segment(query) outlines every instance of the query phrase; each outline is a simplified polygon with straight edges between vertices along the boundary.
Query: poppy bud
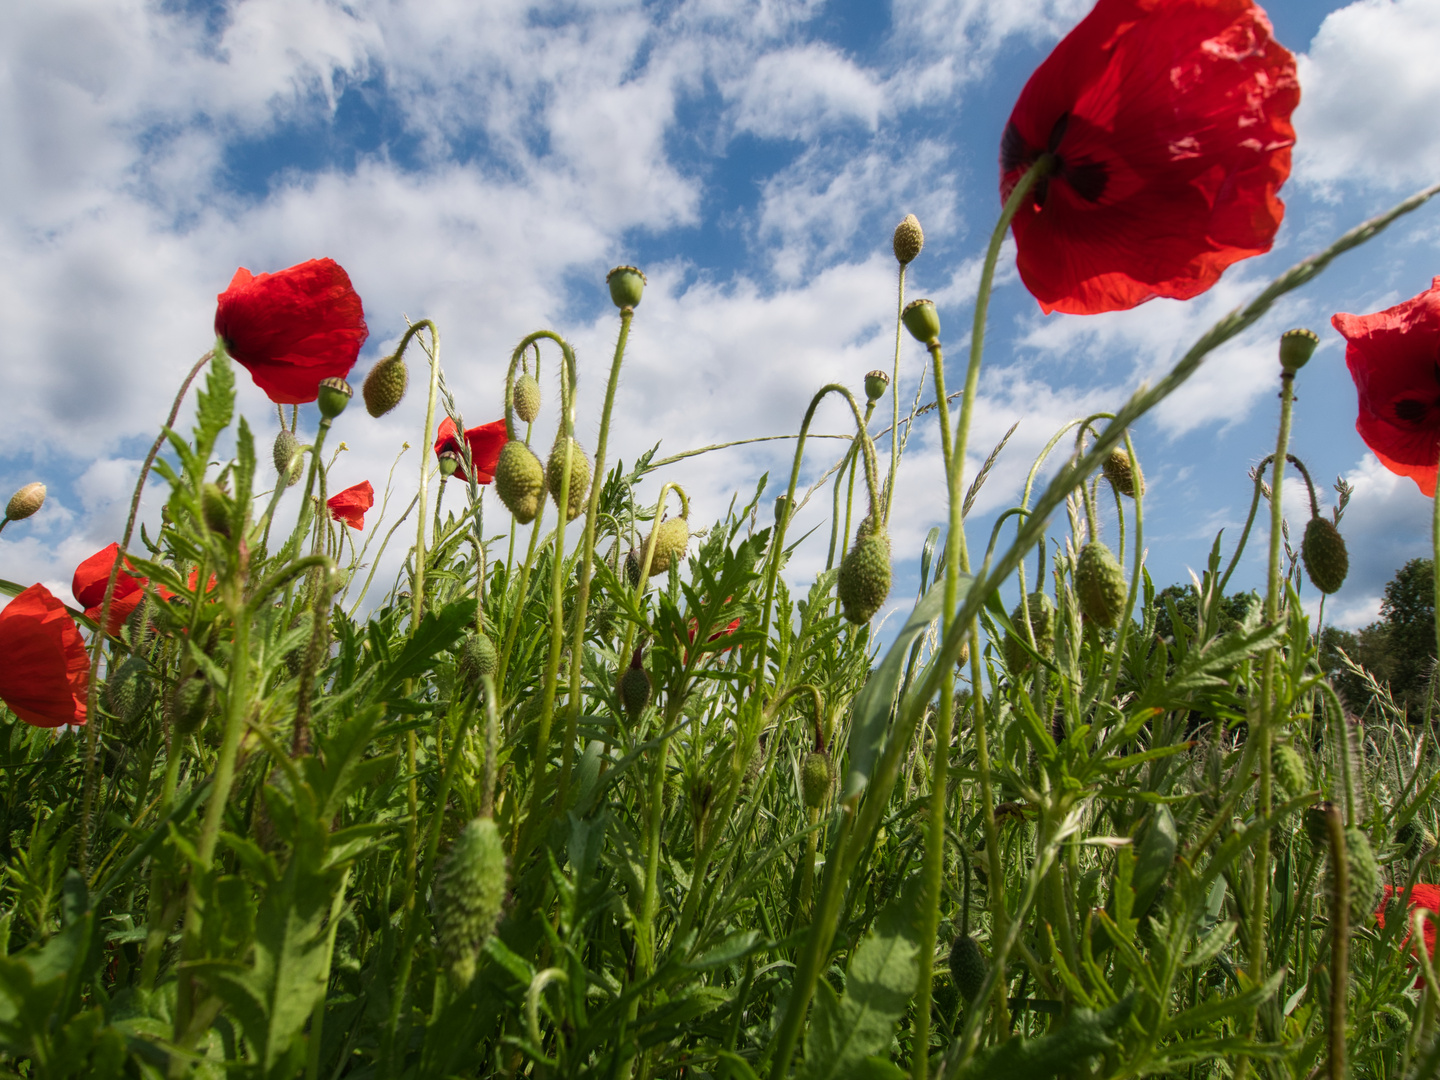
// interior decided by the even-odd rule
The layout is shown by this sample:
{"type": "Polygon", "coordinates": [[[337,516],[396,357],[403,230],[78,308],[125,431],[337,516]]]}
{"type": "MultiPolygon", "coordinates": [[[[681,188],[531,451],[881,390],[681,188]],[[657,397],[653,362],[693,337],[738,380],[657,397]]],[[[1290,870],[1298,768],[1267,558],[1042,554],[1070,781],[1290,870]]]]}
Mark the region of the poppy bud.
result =
{"type": "Polygon", "coordinates": [[[916,340],[928,346],[939,341],[940,323],[937,311],[933,302],[927,299],[917,299],[906,306],[902,313],[902,320],[906,328],[916,340]]]}
{"type": "Polygon", "coordinates": [[[1143,479],[1138,475],[1128,451],[1122,447],[1115,447],[1102,465],[1102,473],[1119,494],[1134,499],[1138,493],[1143,495],[1144,489],[1143,479]]]}
{"type": "Polygon", "coordinates": [[[296,459],[301,452],[299,441],[295,435],[287,429],[282,428],[276,437],[273,448],[273,461],[277,475],[284,483],[286,487],[293,486],[301,476],[304,464],[296,459]]]}
{"type": "Polygon", "coordinates": [[[1272,762],[1281,785],[1290,797],[1297,797],[1310,790],[1308,775],[1303,759],[1293,746],[1282,744],[1275,747],[1272,762]]]}
{"type": "Polygon", "coordinates": [[[858,535],[855,544],[842,560],[837,577],[837,592],[845,617],[855,625],[866,624],[882,606],[890,591],[892,576],[889,538],[882,532],[868,533],[862,539],[858,535]]]}
{"type": "Polygon", "coordinates": [[[1302,559],[1308,576],[1317,589],[1326,594],[1333,594],[1341,588],[1348,574],[1348,554],[1344,540],[1334,525],[1324,518],[1315,515],[1306,526],[1301,545],[1302,559]]]}
{"type": "Polygon", "coordinates": [[[328,419],[334,419],[344,411],[353,395],[353,390],[345,380],[337,377],[331,377],[321,381],[318,391],[317,404],[322,416],[328,419]]]}
{"type": "Polygon", "coordinates": [[[468,690],[479,692],[481,686],[481,677],[488,675],[493,676],[498,668],[498,655],[494,642],[482,631],[467,635],[461,647],[461,653],[457,666],[457,677],[468,690]]]}
{"type": "Polygon", "coordinates": [[[439,471],[443,477],[448,478],[454,475],[463,463],[463,457],[459,452],[452,450],[446,450],[439,455],[438,460],[439,471]]]}
{"type": "Polygon", "coordinates": [[[206,482],[202,488],[201,501],[202,516],[206,526],[212,532],[227,538],[231,537],[231,503],[229,497],[219,485],[213,482],[206,482]]]}
{"type": "Polygon", "coordinates": [[[782,494],[776,498],[774,505],[774,517],[777,524],[781,523],[788,518],[790,512],[790,500],[788,496],[782,494]]]}
{"type": "Polygon", "coordinates": [[[973,1003],[980,993],[988,973],[988,961],[980,947],[970,935],[959,935],[955,940],[949,953],[949,966],[953,982],[967,1004],[973,1003]]]}
{"type": "Polygon", "coordinates": [[[196,731],[210,714],[214,704],[214,692],[207,680],[198,671],[183,679],[176,685],[171,698],[171,722],[177,734],[187,736],[196,731]]]}
{"type": "Polygon", "coordinates": [[[494,473],[496,490],[502,502],[520,524],[530,524],[541,511],[546,487],[544,469],[538,458],[526,444],[518,440],[507,440],[501,450],[494,473]]]}
{"type": "Polygon", "coordinates": [[[643,666],[642,649],[635,649],[631,664],[620,677],[617,683],[617,693],[623,709],[632,721],[638,719],[649,702],[652,689],[651,679],[643,666]]]}
{"type": "Polygon", "coordinates": [[[1372,915],[1383,886],[1383,878],[1367,834],[1357,828],[1347,828],[1345,832],[1345,839],[1351,918],[1354,923],[1362,924],[1372,915]]]}
{"type": "Polygon", "coordinates": [[[1416,859],[1427,849],[1434,846],[1436,842],[1435,837],[1416,820],[1412,819],[1397,829],[1394,841],[1403,848],[1406,858],[1412,860],[1416,859]]]}
{"type": "Polygon", "coordinates": [[[892,246],[896,259],[902,266],[911,263],[921,252],[925,237],[920,223],[914,214],[908,214],[894,229],[892,246]]]}
{"type": "Polygon", "coordinates": [[[1013,635],[1007,632],[1004,643],[1004,654],[1007,666],[1012,675],[1020,674],[1031,666],[1031,658],[1022,645],[1024,630],[1025,611],[1028,607],[1029,624],[1034,635],[1036,651],[1047,657],[1053,654],[1053,633],[1055,608],[1048,595],[1043,590],[1030,593],[1026,600],[1024,609],[1018,602],[1009,618],[1016,631],[1013,635]]]}
{"type": "Polygon", "coordinates": [[[1309,329],[1293,329],[1284,333],[1280,338],[1279,351],[1279,358],[1283,371],[1287,374],[1293,375],[1308,362],[1319,343],[1318,335],[1309,329]]]}
{"type": "Polygon", "coordinates": [[[541,388],[533,375],[524,374],[515,381],[513,392],[515,413],[524,422],[528,424],[535,420],[541,408],[541,388]]]}
{"type": "Polygon", "coordinates": [[[1074,587],[1081,611],[1085,616],[1101,627],[1112,628],[1118,624],[1122,615],[1127,597],[1127,585],[1124,572],[1108,547],[1099,541],[1090,541],[1083,546],[1077,561],[1074,577],[1074,587]]]}
{"type": "Polygon", "coordinates": [[[1327,821],[1328,813],[1332,805],[1329,801],[1322,801],[1311,806],[1306,809],[1303,816],[1303,827],[1312,846],[1318,851],[1328,849],[1328,830],[1327,821]]]}
{"type": "Polygon", "coordinates": [[[436,930],[441,952],[456,983],[465,987],[473,980],[480,951],[493,932],[502,910],[507,884],[506,856],[499,830],[492,819],[483,817],[471,820],[461,832],[437,874],[434,905],[436,930]]]}
{"type": "Polygon", "coordinates": [[[373,366],[362,384],[362,394],[368,413],[373,417],[381,417],[394,409],[402,401],[408,386],[408,369],[402,357],[397,354],[383,358],[373,366]]]}
{"type": "Polygon", "coordinates": [[[8,503],[4,520],[12,521],[25,519],[37,512],[44,504],[47,489],[43,483],[34,482],[24,486],[14,493],[8,503]]]}
{"type": "Polygon", "coordinates": [[[632,589],[639,587],[641,579],[641,558],[639,552],[632,548],[627,554],[625,560],[625,572],[627,581],[632,589]]]}
{"type": "Polygon", "coordinates": [[[606,279],[613,303],[620,309],[633,308],[640,303],[647,278],[638,268],[631,266],[617,266],[608,273],[606,279]]]}
{"type": "Polygon", "coordinates": [[[884,396],[890,380],[889,375],[881,369],[868,372],[865,377],[864,384],[868,404],[877,401],[884,396]]]}
{"type": "MultiPolygon", "coordinates": [[[[684,558],[689,541],[688,521],[681,516],[661,523],[654,531],[655,540],[650,569],[650,577],[668,572],[672,564],[676,564],[684,558]]],[[[647,537],[646,547],[650,542],[647,537]]],[[[641,556],[643,560],[643,546],[641,556]]]]}
{"type": "Polygon", "coordinates": [[[802,795],[806,808],[817,810],[823,807],[832,785],[833,775],[829,755],[824,751],[813,751],[807,755],[802,771],[802,795]]]}
{"type": "Polygon", "coordinates": [[[564,448],[573,446],[575,451],[571,456],[571,472],[567,503],[566,521],[574,520],[584,509],[587,498],[591,472],[589,459],[577,441],[567,436],[561,436],[553,446],[547,464],[547,482],[553,500],[559,509],[559,501],[565,459],[564,448]]]}
{"type": "Polygon", "coordinates": [[[131,655],[109,675],[106,685],[106,696],[110,710],[126,724],[130,724],[148,708],[153,698],[153,687],[148,664],[141,657],[131,655]]]}

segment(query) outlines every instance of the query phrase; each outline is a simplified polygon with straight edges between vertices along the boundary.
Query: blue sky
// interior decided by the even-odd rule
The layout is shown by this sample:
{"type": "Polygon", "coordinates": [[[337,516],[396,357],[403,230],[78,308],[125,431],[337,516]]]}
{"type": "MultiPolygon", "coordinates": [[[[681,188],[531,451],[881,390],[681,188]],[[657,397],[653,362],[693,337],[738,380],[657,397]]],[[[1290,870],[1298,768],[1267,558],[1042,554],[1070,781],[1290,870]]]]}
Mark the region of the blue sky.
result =
{"type": "MultiPolygon", "coordinates": [[[[65,597],[74,564],[118,536],[136,468],[184,370],[209,346],[215,299],[239,264],[258,272],[329,254],[350,271],[372,327],[354,382],[397,340],[406,314],[440,323],[447,377],[470,424],[498,417],[505,358],[524,332],[548,325],[580,350],[582,440],[592,444],[616,320],[602,281],[609,266],[635,262],[650,274],[618,399],[615,451],[628,460],[658,440],[669,454],[720,440],[794,432],[814,389],[892,363],[894,294],[890,230],[907,211],[919,215],[928,238],[906,292],[936,299],[957,387],[978,259],[997,212],[997,141],[1017,93],[1054,42],[1089,9],[1086,0],[968,0],[520,3],[414,2],[54,0],[12,11],[1,47],[0,157],[0,314],[11,331],[0,342],[0,488],[43,479],[51,497],[41,514],[0,537],[0,578],[45,582],[65,597]]],[[[1208,324],[1331,237],[1440,175],[1440,136],[1432,110],[1440,90],[1440,0],[1288,0],[1267,5],[1279,40],[1300,55],[1302,99],[1286,220],[1271,255],[1235,265],[1204,298],[1092,318],[1043,315],[1002,259],[970,467],[1016,419],[1022,423],[976,506],[972,537],[1015,500],[1033,455],[1066,419],[1115,405],[1170,364],[1208,324]]],[[[1378,309],[1420,292],[1440,270],[1440,207],[1424,209],[1290,299],[1251,333],[1224,350],[1134,434],[1148,478],[1148,565],[1161,585],[1201,567],[1217,529],[1236,535],[1250,498],[1246,470],[1274,445],[1275,337],[1293,324],[1319,330],[1324,344],[1298,383],[1294,449],[1325,484],[1343,474],[1357,490],[1342,530],[1350,541],[1353,576],[1327,613],[1350,626],[1373,618],[1384,583],[1406,559],[1428,552],[1429,500],[1379,467],[1354,432],[1355,399],[1330,313],[1378,309]]],[[[698,526],[789,466],[788,452],[763,444],[696,457],[664,474],[691,491],[698,526]]],[[[927,529],[945,514],[934,422],[918,429],[902,468],[893,534],[904,587],[927,529]]],[[[370,479],[378,489],[403,441],[418,447],[424,404],[416,393],[382,422],[347,412],[332,488],[370,479]]],[[[926,354],[906,338],[900,391],[908,404],[926,354]]],[[[248,383],[241,404],[259,431],[274,432],[273,411],[248,383]]],[[[813,544],[791,566],[800,581],[824,563],[813,544]]],[[[1259,542],[1236,579],[1251,585],[1264,575],[1259,542]]],[[[806,478],[828,467],[835,444],[815,443],[806,478]]],[[[397,473],[397,496],[414,486],[415,448],[397,473]]],[[[840,409],[825,409],[821,428],[844,431],[840,409]]],[[[1301,525],[1299,491],[1286,491],[1286,508],[1301,525]]],[[[801,526],[826,513],[817,498],[801,526]]]]}

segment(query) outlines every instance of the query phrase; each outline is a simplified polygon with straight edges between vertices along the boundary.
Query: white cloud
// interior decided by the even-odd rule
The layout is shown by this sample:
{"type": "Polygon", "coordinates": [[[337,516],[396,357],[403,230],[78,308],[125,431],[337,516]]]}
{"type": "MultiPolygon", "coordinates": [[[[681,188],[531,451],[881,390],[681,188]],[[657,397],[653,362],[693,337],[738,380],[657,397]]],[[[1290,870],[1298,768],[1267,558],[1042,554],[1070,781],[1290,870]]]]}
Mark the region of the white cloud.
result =
{"type": "Polygon", "coordinates": [[[829,46],[811,44],[768,53],[757,60],[738,90],[735,120],[736,128],[764,137],[787,139],[811,139],[820,131],[833,126],[856,122],[873,131],[877,126],[883,102],[883,89],[872,75],[829,46]]]}

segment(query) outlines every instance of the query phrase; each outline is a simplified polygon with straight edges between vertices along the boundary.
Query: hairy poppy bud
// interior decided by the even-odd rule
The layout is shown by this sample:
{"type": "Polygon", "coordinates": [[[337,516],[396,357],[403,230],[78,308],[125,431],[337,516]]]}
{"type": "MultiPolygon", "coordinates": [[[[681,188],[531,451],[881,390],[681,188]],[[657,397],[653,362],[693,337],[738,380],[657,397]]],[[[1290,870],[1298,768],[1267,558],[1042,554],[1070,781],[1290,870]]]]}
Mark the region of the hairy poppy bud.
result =
{"type": "Polygon", "coordinates": [[[632,548],[627,554],[624,562],[626,579],[632,589],[639,587],[641,579],[641,555],[638,550],[632,548]]]}
{"type": "Polygon", "coordinates": [[[33,482],[22,487],[13,494],[8,503],[4,520],[10,521],[22,520],[36,513],[43,505],[46,495],[46,488],[43,483],[33,482]]]}
{"type": "Polygon", "coordinates": [[[1306,809],[1303,816],[1303,826],[1311,845],[1318,851],[1328,849],[1328,834],[1327,817],[1332,804],[1328,801],[1322,801],[1311,806],[1306,809]]]}
{"type": "Polygon", "coordinates": [[[441,476],[447,478],[454,476],[463,464],[463,456],[456,450],[447,450],[438,455],[438,465],[441,476]]]}
{"type": "MultiPolygon", "coordinates": [[[[652,577],[668,572],[671,566],[679,563],[684,558],[689,541],[688,521],[682,517],[676,517],[663,522],[654,529],[654,550],[651,558],[650,573],[652,577]]],[[[643,553],[649,542],[649,538],[641,549],[640,558],[643,562],[643,553]]]]}
{"type": "Polygon", "coordinates": [[[187,736],[195,732],[210,714],[214,705],[215,695],[209,683],[198,671],[177,683],[171,697],[171,722],[177,734],[187,736]]]}
{"type": "Polygon", "coordinates": [[[381,417],[394,409],[402,401],[408,386],[408,369],[402,357],[398,354],[383,358],[371,368],[362,385],[362,394],[368,413],[373,417],[381,417]]]}
{"type": "Polygon", "coordinates": [[[1074,577],[1074,587],[1081,611],[1088,618],[1101,627],[1114,628],[1122,617],[1127,595],[1127,585],[1124,572],[1107,545],[1097,541],[1090,541],[1083,546],[1077,561],[1074,577]]]}
{"type": "Polygon", "coordinates": [[[979,995],[988,973],[988,961],[977,942],[970,935],[958,935],[951,947],[949,957],[949,967],[955,986],[967,1004],[973,1003],[979,995]]]}
{"type": "Polygon", "coordinates": [[[1347,828],[1345,832],[1345,838],[1351,920],[1358,925],[1363,923],[1373,912],[1383,887],[1383,877],[1369,840],[1368,835],[1358,828],[1347,828]]]}
{"type": "Polygon", "coordinates": [[[829,755],[824,751],[813,751],[807,755],[802,770],[802,795],[806,808],[817,810],[822,808],[829,794],[833,779],[833,774],[829,755]]]}
{"type": "Polygon", "coordinates": [[[155,695],[149,665],[142,657],[131,655],[109,675],[106,685],[107,702],[112,712],[126,724],[130,724],[148,708],[155,695]]]}
{"type": "Polygon", "coordinates": [[[344,411],[353,395],[353,390],[345,380],[337,377],[331,377],[321,381],[318,391],[317,404],[322,416],[328,419],[334,419],[344,411]]]}
{"type": "Polygon", "coordinates": [[[622,674],[617,682],[617,693],[623,709],[632,721],[638,718],[649,703],[652,687],[651,679],[643,666],[642,649],[635,649],[631,664],[622,674]]]}
{"type": "Polygon", "coordinates": [[[645,275],[634,266],[617,266],[608,273],[606,279],[613,303],[620,309],[633,308],[640,303],[646,281],[645,275]]]}
{"type": "Polygon", "coordinates": [[[1275,747],[1272,760],[1276,773],[1281,785],[1290,797],[1295,798],[1310,790],[1310,783],[1304,761],[1294,747],[1287,744],[1282,744],[1275,747]]]}
{"type": "Polygon", "coordinates": [[[277,475],[286,487],[293,486],[299,479],[303,471],[303,460],[296,460],[301,452],[299,441],[295,435],[287,429],[282,428],[276,437],[273,449],[273,460],[277,475]]]}
{"type": "Polygon", "coordinates": [[[1412,819],[1399,827],[1395,834],[1395,842],[1401,846],[1407,859],[1413,860],[1417,858],[1427,849],[1434,846],[1436,842],[1435,837],[1416,820],[1412,819]]]}
{"type": "Polygon", "coordinates": [[[483,817],[471,820],[460,833],[437,874],[435,897],[435,924],[441,952],[456,983],[466,987],[473,979],[480,950],[493,932],[502,910],[507,884],[506,856],[499,830],[492,819],[483,817]]]}
{"type": "Polygon", "coordinates": [[[574,520],[583,510],[587,501],[591,470],[589,459],[577,441],[567,436],[560,436],[553,446],[546,468],[548,487],[558,509],[565,511],[567,521],[574,520]],[[574,452],[570,455],[571,471],[567,502],[567,508],[561,508],[559,502],[567,447],[574,447],[574,452]]]}
{"type": "Polygon", "coordinates": [[[876,369],[869,372],[865,375],[864,385],[868,403],[874,403],[884,396],[890,381],[889,375],[884,371],[876,369]]]}
{"type": "Polygon", "coordinates": [[[892,576],[889,538],[882,532],[874,532],[857,539],[854,545],[841,561],[837,578],[837,592],[845,617],[854,624],[862,625],[868,622],[882,606],[890,591],[892,576]]]}
{"type": "Polygon", "coordinates": [[[940,323],[937,310],[933,302],[927,299],[917,299],[908,304],[902,312],[902,322],[915,339],[926,345],[938,342],[940,333],[940,323]]]}
{"type": "Polygon", "coordinates": [[[1024,640],[1024,626],[1025,612],[1028,607],[1029,623],[1034,635],[1036,651],[1047,657],[1053,654],[1054,605],[1047,594],[1042,590],[1031,593],[1026,599],[1024,608],[1018,602],[1010,616],[1010,621],[1015,628],[1015,635],[1007,632],[1004,643],[1004,654],[1008,670],[1014,675],[1022,673],[1032,665],[1031,657],[1020,642],[1024,640]]]}
{"type": "Polygon", "coordinates": [[[520,524],[530,524],[541,511],[546,488],[544,468],[536,455],[525,443],[513,439],[505,442],[498,459],[495,472],[495,488],[502,502],[520,524]]]}
{"type": "Polygon", "coordinates": [[[1279,360],[1284,372],[1292,375],[1305,365],[1311,357],[1319,343],[1319,336],[1309,329],[1291,329],[1281,336],[1279,347],[1279,360]]]}
{"type": "Polygon", "coordinates": [[[921,253],[924,241],[924,234],[920,223],[914,214],[909,214],[896,226],[892,239],[892,248],[897,261],[902,265],[908,265],[921,253]]]}
{"type": "Polygon", "coordinates": [[[538,382],[533,375],[523,374],[515,381],[513,392],[515,414],[525,423],[532,423],[538,415],[541,407],[541,390],[538,382]]]}
{"type": "Polygon", "coordinates": [[[1348,554],[1344,540],[1334,525],[1323,517],[1314,516],[1307,525],[1303,535],[1301,549],[1302,559],[1308,576],[1317,589],[1326,594],[1333,594],[1341,588],[1348,574],[1348,554]]]}
{"type": "Polygon", "coordinates": [[[206,482],[202,488],[201,503],[202,515],[207,528],[212,532],[227,538],[231,537],[231,503],[229,497],[219,485],[213,482],[206,482]]]}
{"type": "Polygon", "coordinates": [[[1127,450],[1123,447],[1115,447],[1102,465],[1102,473],[1119,494],[1134,499],[1138,493],[1143,495],[1144,489],[1143,479],[1139,475],[1127,450]]]}
{"type": "Polygon", "coordinates": [[[498,655],[494,642],[482,631],[467,635],[462,644],[460,657],[457,663],[457,676],[465,687],[469,690],[478,692],[481,687],[481,677],[487,675],[494,676],[498,666],[498,655]]]}

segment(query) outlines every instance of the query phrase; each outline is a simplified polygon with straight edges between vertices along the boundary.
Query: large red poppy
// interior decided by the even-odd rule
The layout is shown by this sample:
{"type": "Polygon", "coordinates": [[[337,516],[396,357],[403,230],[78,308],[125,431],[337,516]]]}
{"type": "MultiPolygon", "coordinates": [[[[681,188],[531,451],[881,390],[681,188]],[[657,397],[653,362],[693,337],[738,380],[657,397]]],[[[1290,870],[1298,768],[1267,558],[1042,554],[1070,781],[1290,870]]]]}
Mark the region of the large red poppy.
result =
{"type": "Polygon", "coordinates": [[[1331,324],[1347,339],[1346,360],[1358,394],[1357,431],[1382,463],[1394,473],[1412,478],[1425,494],[1434,497],[1440,454],[1440,347],[1440,276],[1427,291],[1390,309],[1366,315],[1335,314],[1331,324]]]}
{"type": "MultiPolygon", "coordinates": [[[[1421,908],[1440,913],[1440,885],[1416,883],[1410,893],[1407,916],[1417,908],[1421,908]]],[[[1436,945],[1436,926],[1434,920],[1426,918],[1423,925],[1423,938],[1428,954],[1434,959],[1436,945]]],[[[1386,884],[1384,897],[1376,914],[1380,927],[1385,927],[1385,911],[1392,897],[1404,891],[1386,884]]],[[[1408,932],[1402,944],[1402,948],[1409,944],[1411,936],[1408,932]]],[[[1423,986],[1423,979],[1417,984],[1423,986]]]]}
{"type": "Polygon", "coordinates": [[[0,612],[0,654],[5,660],[0,666],[0,697],[20,719],[38,728],[86,723],[90,663],[80,632],[64,605],[40,583],[23,591],[0,612]]]}
{"type": "MultiPolygon", "coordinates": [[[[465,437],[470,447],[472,459],[477,470],[477,484],[491,484],[501,450],[507,440],[505,421],[501,420],[465,430],[465,437]]],[[[463,454],[454,421],[448,416],[441,421],[433,451],[438,455],[448,450],[463,454]]],[[[468,481],[463,464],[454,475],[462,481],[468,481]]]]}
{"type": "MultiPolygon", "coordinates": [[[[113,543],[78,564],[72,582],[72,592],[87,616],[96,621],[100,616],[105,591],[111,570],[119,554],[119,543],[113,543]]],[[[108,633],[117,634],[129,616],[143,602],[146,578],[133,576],[125,571],[134,568],[127,559],[117,578],[111,604],[108,633]]],[[[171,594],[161,587],[160,594],[168,599],[171,594]]]]}
{"type": "Polygon", "coordinates": [[[248,369],[255,383],[277,404],[297,404],[316,400],[320,381],[332,377],[344,378],[350,371],[368,334],[361,301],[343,268],[329,258],[311,260],[278,272],[253,275],[243,267],[237,270],[227,290],[219,295],[214,327],[230,356],[248,369]]]}
{"type": "Polygon", "coordinates": [[[1056,156],[1053,174],[1041,180],[1012,220],[1021,277],[1046,312],[1091,313],[1128,309],[1154,297],[1190,298],[1208,289],[1231,263],[1269,250],[1285,209],[1275,194],[1288,176],[1294,133],[1288,118],[1300,99],[1294,57],[1274,40],[1268,18],[1251,0],[1102,0],[1033,73],[1014,107],[1001,144],[1001,194],[1005,198],[1028,167],[1047,152],[1056,156]]]}
{"type": "Polygon", "coordinates": [[[358,530],[364,530],[364,514],[374,506],[374,494],[372,485],[368,480],[337,493],[327,500],[327,505],[334,520],[343,522],[358,530]]]}

